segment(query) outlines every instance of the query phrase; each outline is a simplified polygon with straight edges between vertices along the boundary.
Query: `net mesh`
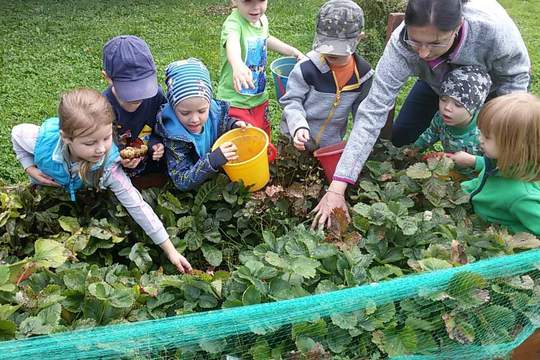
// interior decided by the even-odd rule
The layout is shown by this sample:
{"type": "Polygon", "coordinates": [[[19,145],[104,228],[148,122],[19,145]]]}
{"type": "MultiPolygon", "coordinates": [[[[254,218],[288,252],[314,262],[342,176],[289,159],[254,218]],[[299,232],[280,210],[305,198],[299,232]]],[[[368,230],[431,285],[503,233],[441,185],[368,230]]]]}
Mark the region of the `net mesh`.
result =
{"type": "Polygon", "coordinates": [[[504,356],[527,338],[539,326],[540,285],[539,280],[540,250],[531,250],[517,254],[484,260],[459,267],[400,277],[393,280],[293,299],[134,323],[119,324],[0,343],[0,356],[15,359],[45,357],[49,359],[86,358],[167,358],[194,359],[198,358],[259,359],[269,358],[316,359],[382,358],[383,351],[392,359],[491,359],[504,356]]]}

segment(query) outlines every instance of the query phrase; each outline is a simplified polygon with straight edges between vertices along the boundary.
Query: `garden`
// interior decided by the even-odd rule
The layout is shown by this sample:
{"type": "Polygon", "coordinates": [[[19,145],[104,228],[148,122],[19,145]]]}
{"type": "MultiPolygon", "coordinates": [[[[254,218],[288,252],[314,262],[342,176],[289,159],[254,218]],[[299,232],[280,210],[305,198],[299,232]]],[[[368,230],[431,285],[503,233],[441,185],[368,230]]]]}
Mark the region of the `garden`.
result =
{"type": "MultiPolygon", "coordinates": [[[[75,203],[61,190],[29,186],[10,148],[9,129],[18,122],[38,122],[54,114],[59,92],[80,86],[106,88],[100,77],[101,48],[107,39],[122,32],[140,35],[151,45],[160,75],[168,62],[193,55],[208,64],[214,83],[217,79],[219,27],[230,10],[225,1],[94,2],[58,0],[45,3],[37,1],[1,3],[3,49],[1,108],[2,122],[0,186],[0,341],[0,358],[14,358],[239,359],[407,359],[504,358],[540,326],[540,239],[523,233],[512,235],[502,228],[485,223],[473,213],[468,198],[452,175],[453,161],[434,152],[411,158],[385,140],[378,141],[356,185],[347,192],[352,220],[349,224],[343,212],[334,211],[332,228],[324,232],[310,230],[312,211],[328,185],[315,159],[299,154],[276,137],[281,156],[271,165],[271,181],[263,190],[254,192],[220,174],[192,192],[180,192],[171,185],[141,191],[164,224],[174,245],[189,259],[195,270],[190,274],[179,274],[109,192],[80,191],[75,203]]],[[[314,32],[313,19],[323,0],[300,0],[294,3],[278,0],[268,3],[271,32],[307,52],[314,32]]],[[[384,46],[384,28],[388,12],[404,10],[401,0],[358,1],[366,12],[368,38],[359,49],[374,65],[384,46]]],[[[540,1],[501,1],[516,21],[528,46],[533,64],[539,61],[533,15],[540,1]]],[[[272,93],[270,110],[276,130],[280,111],[272,93]]],[[[532,92],[538,93],[538,83],[533,83],[532,92]]]]}

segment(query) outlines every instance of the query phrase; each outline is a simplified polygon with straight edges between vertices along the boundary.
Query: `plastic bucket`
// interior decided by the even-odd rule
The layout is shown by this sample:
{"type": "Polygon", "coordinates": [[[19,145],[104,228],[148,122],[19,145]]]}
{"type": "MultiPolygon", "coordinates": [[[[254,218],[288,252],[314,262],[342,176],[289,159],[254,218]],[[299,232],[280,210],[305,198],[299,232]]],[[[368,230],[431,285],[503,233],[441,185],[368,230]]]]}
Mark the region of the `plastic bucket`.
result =
{"type": "Polygon", "coordinates": [[[317,158],[321,165],[323,169],[328,182],[331,183],[334,175],[337,164],[346,145],[346,141],[342,141],[342,142],[323,147],[318,149],[313,153],[315,158],[317,158]]]}
{"type": "Polygon", "coordinates": [[[223,143],[229,141],[236,145],[239,159],[232,162],[230,161],[222,167],[231,181],[243,181],[244,185],[248,186],[252,185],[250,191],[256,191],[264,187],[269,180],[270,175],[269,172],[268,151],[267,150],[269,143],[268,135],[261,129],[254,127],[248,127],[245,129],[234,129],[224,134],[218,138],[212,147],[212,151],[219,147],[223,143]]]}
{"type": "Polygon", "coordinates": [[[295,65],[297,61],[295,57],[280,57],[272,62],[270,65],[270,69],[272,73],[277,100],[278,100],[285,94],[286,90],[286,86],[289,75],[295,65]]]}

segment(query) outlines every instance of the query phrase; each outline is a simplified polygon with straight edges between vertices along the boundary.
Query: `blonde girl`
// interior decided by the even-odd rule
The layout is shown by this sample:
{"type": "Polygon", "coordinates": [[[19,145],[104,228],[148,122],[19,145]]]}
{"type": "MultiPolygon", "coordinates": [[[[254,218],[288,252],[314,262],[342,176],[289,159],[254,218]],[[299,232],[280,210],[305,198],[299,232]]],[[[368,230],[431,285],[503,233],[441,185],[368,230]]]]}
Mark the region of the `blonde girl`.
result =
{"type": "Polygon", "coordinates": [[[118,150],[112,142],[114,113],[108,100],[97,91],[90,89],[76,89],[62,95],[58,109],[58,117],[45,120],[41,126],[30,124],[19,124],[12,129],[12,142],[17,158],[33,182],[43,185],[62,187],[68,191],[71,199],[75,202],[77,190],[84,186],[100,189],[110,189],[133,218],[139,224],[154,243],[160,246],[180,272],[191,272],[191,265],[174,247],[162,223],[152,209],[143,199],[141,195],[133,186],[121,167],[118,150]]]}
{"type": "Polygon", "coordinates": [[[480,145],[485,155],[484,157],[476,157],[464,152],[456,153],[455,161],[461,166],[474,166],[481,173],[477,178],[461,183],[463,190],[470,194],[470,200],[476,213],[485,220],[508,227],[511,232],[528,232],[540,237],[540,188],[538,184],[540,177],[540,99],[532,94],[516,93],[496,98],[487,103],[479,114],[478,123],[480,145]]]}

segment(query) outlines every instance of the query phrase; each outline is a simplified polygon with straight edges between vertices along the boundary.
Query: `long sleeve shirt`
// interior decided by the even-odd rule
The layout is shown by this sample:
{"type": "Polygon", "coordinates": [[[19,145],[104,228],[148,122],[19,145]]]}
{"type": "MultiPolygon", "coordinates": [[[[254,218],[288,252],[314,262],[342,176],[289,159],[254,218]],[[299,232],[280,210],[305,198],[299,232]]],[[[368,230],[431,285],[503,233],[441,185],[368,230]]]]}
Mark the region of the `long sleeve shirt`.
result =
{"type": "MultiPolygon", "coordinates": [[[[145,202],[140,193],[132,184],[118,162],[111,167],[105,170],[100,181],[100,187],[104,189],[110,189],[132,217],[141,227],[154,243],[158,245],[166,241],[169,237],[161,221],[150,206],[145,202]]],[[[12,131],[12,138],[13,148],[17,157],[24,169],[34,165],[34,150],[38,135],[39,130],[39,126],[32,124],[21,124],[14,127],[12,131]]],[[[78,175],[78,166],[70,166],[71,172],[78,175]]]]}

